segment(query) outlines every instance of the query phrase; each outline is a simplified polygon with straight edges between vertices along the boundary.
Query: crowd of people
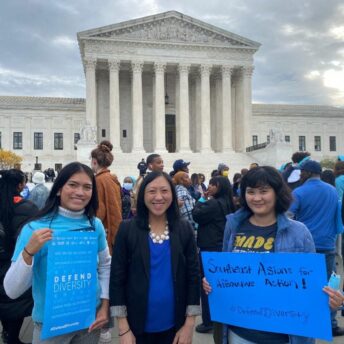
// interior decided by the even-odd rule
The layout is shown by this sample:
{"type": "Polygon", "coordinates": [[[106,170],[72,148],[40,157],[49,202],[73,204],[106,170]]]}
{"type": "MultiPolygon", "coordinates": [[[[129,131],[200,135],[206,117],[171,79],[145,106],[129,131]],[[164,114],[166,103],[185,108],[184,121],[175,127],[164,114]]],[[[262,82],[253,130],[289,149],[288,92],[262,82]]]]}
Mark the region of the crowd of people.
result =
{"type": "MultiPolygon", "coordinates": [[[[335,258],[344,251],[337,243],[343,229],[344,160],[340,156],[333,170],[323,170],[319,162],[312,160],[308,152],[297,152],[278,170],[270,166],[260,166],[256,163],[233,173],[233,180],[229,180],[230,162],[222,162],[212,171],[208,183],[204,173],[189,174],[190,162],[179,159],[174,162],[172,172],[165,172],[163,157],[158,154],[151,154],[137,164],[138,173],[124,177],[122,184],[110,170],[113,163],[112,144],[105,139],[91,153],[91,167],[75,162],[68,164],[57,175],[50,190],[46,189],[44,173],[36,172],[33,176],[34,187],[27,199],[21,196],[26,180],[23,172],[13,169],[0,172],[0,315],[3,343],[20,344],[19,334],[24,318],[31,315],[34,322],[33,344],[78,343],[110,343],[113,318],[117,320],[120,344],[177,344],[192,343],[193,331],[201,333],[213,332],[214,343],[248,344],[253,343],[314,343],[315,339],[280,333],[262,331],[212,322],[208,300],[212,287],[205,278],[201,257],[202,252],[268,253],[275,254],[283,252],[324,254],[328,279],[336,269],[335,258]],[[48,245],[55,233],[76,229],[80,231],[91,230],[97,234],[98,252],[93,258],[97,263],[97,292],[94,296],[96,307],[94,321],[88,328],[43,340],[41,336],[45,309],[48,245]],[[251,245],[242,239],[255,237],[265,240],[269,245],[251,245]],[[202,322],[195,327],[196,316],[202,316],[202,322]]],[[[344,329],[338,325],[336,316],[344,301],[342,292],[327,286],[322,290],[329,296],[329,309],[333,336],[344,336],[344,329]]]]}

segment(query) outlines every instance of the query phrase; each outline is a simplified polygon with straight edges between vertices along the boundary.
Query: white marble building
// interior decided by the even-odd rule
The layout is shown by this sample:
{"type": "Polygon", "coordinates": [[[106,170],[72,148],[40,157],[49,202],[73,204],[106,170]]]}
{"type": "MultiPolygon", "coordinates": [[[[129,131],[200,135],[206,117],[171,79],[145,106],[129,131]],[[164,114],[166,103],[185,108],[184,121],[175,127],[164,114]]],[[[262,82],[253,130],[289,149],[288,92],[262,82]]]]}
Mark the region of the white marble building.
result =
{"type": "Polygon", "coordinates": [[[276,129],[281,139],[285,140],[282,159],[288,159],[291,152],[301,149],[310,151],[317,159],[336,156],[344,151],[343,127],[344,123],[344,110],[331,107],[258,104],[252,104],[251,93],[251,81],[253,70],[253,56],[260,44],[174,11],[164,13],[77,33],[86,80],[86,99],[75,99],[28,97],[0,97],[0,147],[12,150],[23,157],[23,170],[32,170],[37,156],[43,170],[48,167],[56,168],[78,158],[88,163],[88,151],[81,152],[86,146],[79,146],[79,150],[75,150],[75,144],[86,121],[93,127],[96,133],[96,140],[108,139],[114,144],[115,160],[113,168],[121,177],[135,173],[137,162],[151,152],[161,152],[169,171],[174,160],[180,158],[192,161],[191,171],[208,173],[221,162],[229,163],[233,174],[254,160],[263,163],[271,160],[274,141],[266,148],[245,153],[248,147],[269,141],[270,129],[276,129]]]}
{"type": "Polygon", "coordinates": [[[85,100],[76,98],[72,99],[66,98],[31,97],[9,96],[0,96],[0,148],[12,151],[23,158],[22,169],[29,172],[32,171],[37,159],[43,170],[49,167],[53,167],[57,170],[66,163],[75,160],[76,156],[75,146],[74,142],[78,140],[81,126],[84,122],[85,112],[85,100]]]}
{"type": "Polygon", "coordinates": [[[109,138],[118,152],[150,152],[154,151],[167,152],[199,152],[204,153],[233,151],[243,152],[250,143],[251,100],[251,80],[253,69],[253,56],[260,44],[174,11],[160,14],[78,33],[78,39],[86,76],[86,119],[94,126],[98,128],[98,137],[105,136],[109,138]]]}

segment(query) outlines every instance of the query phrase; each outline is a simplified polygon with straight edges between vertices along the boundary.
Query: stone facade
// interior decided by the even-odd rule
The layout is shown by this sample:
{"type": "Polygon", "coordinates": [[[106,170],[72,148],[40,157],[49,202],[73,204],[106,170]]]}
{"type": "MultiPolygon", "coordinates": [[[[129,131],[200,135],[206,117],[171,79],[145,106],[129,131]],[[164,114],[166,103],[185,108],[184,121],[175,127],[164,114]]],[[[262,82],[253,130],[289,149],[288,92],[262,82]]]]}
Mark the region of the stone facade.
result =
{"type": "Polygon", "coordinates": [[[253,69],[253,55],[258,49],[260,44],[174,11],[78,33],[78,39],[86,76],[86,118],[98,131],[98,137],[104,136],[112,141],[116,152],[162,152],[179,153],[197,152],[204,153],[233,151],[243,152],[250,142],[251,102],[251,81],[253,69]],[[168,129],[166,123],[170,121],[168,129]]]}
{"type": "Polygon", "coordinates": [[[85,99],[80,99],[37,97],[22,97],[0,96],[0,148],[11,150],[23,158],[23,162],[22,167],[24,171],[32,171],[37,158],[43,169],[51,167],[56,168],[69,162],[75,160],[76,154],[74,142],[74,134],[78,136],[85,117],[85,99]]]}
{"type": "Polygon", "coordinates": [[[292,151],[305,150],[309,151],[314,158],[318,160],[325,158],[333,158],[344,152],[344,139],[343,135],[344,129],[344,109],[327,106],[303,105],[261,104],[253,104],[253,110],[251,136],[257,136],[257,143],[268,142],[269,129],[277,129],[282,132],[284,140],[287,137],[291,146],[292,151]]]}
{"type": "MultiPolygon", "coordinates": [[[[58,165],[63,165],[78,158],[74,143],[74,134],[80,133],[81,137],[85,121],[86,107],[84,99],[47,98],[41,97],[20,97],[0,96],[0,144],[2,148],[11,150],[23,157],[22,169],[26,171],[32,171],[36,156],[44,169],[58,165]],[[54,133],[63,133],[63,150],[54,150],[54,133]],[[13,149],[13,136],[16,131],[22,133],[22,149],[13,149]],[[43,149],[34,149],[34,134],[43,132],[43,149]]],[[[335,157],[344,152],[344,142],[342,133],[344,132],[344,110],[326,106],[309,106],[266,104],[253,104],[251,137],[257,136],[257,144],[266,142],[271,128],[278,129],[283,133],[283,137],[290,136],[290,148],[283,146],[283,153],[287,153],[286,157],[279,156],[274,163],[277,167],[280,161],[285,161],[290,158],[290,153],[299,150],[299,136],[305,136],[306,150],[310,151],[313,157],[319,160],[325,157],[335,157]],[[336,138],[336,150],[330,151],[329,141],[331,136],[336,138]],[[315,136],[320,136],[320,150],[315,150],[314,141],[315,136]]],[[[180,158],[192,160],[191,170],[208,173],[223,161],[230,164],[232,174],[254,161],[261,163],[272,163],[270,158],[274,155],[276,150],[268,146],[266,150],[258,150],[248,154],[238,153],[233,151],[222,153],[214,153],[205,155],[201,153],[172,153],[163,155],[167,171],[171,168],[174,160],[180,158]]],[[[115,153],[114,169],[120,177],[135,173],[137,163],[148,153],[115,153]]],[[[87,151],[83,156],[82,160],[88,164],[89,154],[92,144],[86,144],[87,151]]],[[[216,140],[212,141],[213,147],[216,152],[216,140]]],[[[150,128],[145,126],[145,133],[149,132],[150,128]]]]}

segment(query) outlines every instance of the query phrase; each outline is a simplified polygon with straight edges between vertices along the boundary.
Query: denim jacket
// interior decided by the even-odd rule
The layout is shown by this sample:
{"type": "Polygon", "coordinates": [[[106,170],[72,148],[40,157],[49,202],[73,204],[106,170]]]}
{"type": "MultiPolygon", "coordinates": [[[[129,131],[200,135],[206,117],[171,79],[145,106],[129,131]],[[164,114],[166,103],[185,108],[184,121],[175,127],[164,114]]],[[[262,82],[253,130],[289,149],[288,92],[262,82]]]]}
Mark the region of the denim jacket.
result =
{"type": "MultiPolygon", "coordinates": [[[[300,222],[289,219],[285,214],[279,214],[277,217],[277,231],[275,241],[275,252],[284,253],[290,252],[291,253],[315,253],[315,248],[311,234],[305,225],[300,222]]],[[[223,251],[227,252],[231,252],[233,248],[233,243],[237,232],[243,222],[251,216],[251,213],[246,210],[241,209],[233,214],[227,215],[227,221],[225,229],[223,245],[223,251]]],[[[290,344],[315,344],[315,339],[293,335],[289,335],[290,344]]],[[[226,325],[223,326],[223,344],[227,344],[228,340],[228,333],[229,327],[226,325]]]]}

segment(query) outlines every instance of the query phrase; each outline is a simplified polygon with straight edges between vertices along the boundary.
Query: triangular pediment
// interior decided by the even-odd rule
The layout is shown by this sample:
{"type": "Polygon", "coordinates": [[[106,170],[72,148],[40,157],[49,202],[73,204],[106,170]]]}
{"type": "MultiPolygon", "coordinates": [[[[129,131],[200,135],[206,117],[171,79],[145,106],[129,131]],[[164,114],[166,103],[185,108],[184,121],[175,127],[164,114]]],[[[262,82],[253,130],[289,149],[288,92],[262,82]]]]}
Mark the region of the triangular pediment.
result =
{"type": "Polygon", "coordinates": [[[78,34],[79,39],[86,38],[98,38],[116,40],[143,41],[175,43],[200,44],[205,45],[220,45],[252,48],[257,50],[260,44],[198,20],[175,11],[171,11],[156,15],[128,21],[92,30],[85,31],[78,34]]]}

